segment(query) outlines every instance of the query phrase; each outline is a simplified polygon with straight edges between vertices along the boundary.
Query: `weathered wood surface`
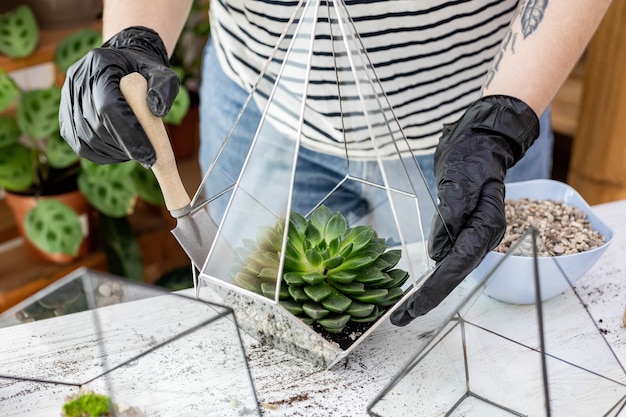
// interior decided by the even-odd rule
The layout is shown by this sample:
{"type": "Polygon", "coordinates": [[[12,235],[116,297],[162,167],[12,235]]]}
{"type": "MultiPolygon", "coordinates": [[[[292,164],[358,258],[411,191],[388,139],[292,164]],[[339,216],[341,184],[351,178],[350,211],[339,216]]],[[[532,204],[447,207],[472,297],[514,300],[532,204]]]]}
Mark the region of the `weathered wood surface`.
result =
{"type": "Polygon", "coordinates": [[[59,415],[68,395],[79,391],[81,387],[111,396],[118,405],[139,408],[148,416],[197,416],[214,414],[224,416],[255,415],[256,401],[243,349],[232,313],[191,299],[168,295],[140,300],[0,329],[0,413],[3,417],[59,415]]]}
{"type": "Polygon", "coordinates": [[[584,90],[578,128],[574,138],[569,172],[567,182],[579,191],[582,196],[592,205],[626,198],[626,24],[626,0],[614,0],[588,48],[585,65],[584,90]]]}
{"type": "MultiPolygon", "coordinates": [[[[412,357],[424,339],[421,329],[414,325],[398,329],[386,322],[350,355],[331,369],[324,369],[304,360],[261,344],[245,334],[241,335],[262,415],[268,417],[366,417],[368,405],[412,357]]],[[[626,226],[623,220],[626,204],[626,200],[596,206],[595,211],[615,232],[614,242],[597,264],[575,286],[591,317],[583,310],[572,292],[544,303],[548,351],[591,370],[623,382],[626,359],[626,330],[622,321],[626,304],[626,226]],[[604,337],[614,352],[598,343],[604,337]]],[[[130,303],[124,308],[105,310],[117,313],[101,319],[105,339],[112,338],[118,342],[105,352],[97,351],[98,341],[92,338],[89,350],[78,349],[88,341],[86,323],[71,322],[71,317],[49,320],[45,328],[46,342],[42,342],[43,333],[33,333],[24,325],[0,330],[0,364],[10,363],[11,367],[0,365],[0,373],[35,370],[40,374],[56,375],[60,378],[88,371],[106,358],[127,355],[131,346],[150,346],[152,336],[166,334],[157,329],[173,329],[171,325],[194,320],[189,311],[177,310],[155,302],[141,305],[130,303]],[[119,333],[109,326],[124,312],[137,316],[132,325],[119,333]],[[26,355],[25,349],[34,345],[40,349],[35,357],[26,355]],[[64,357],[54,352],[66,352],[64,357]]],[[[140,366],[125,367],[111,379],[121,390],[127,403],[134,401],[145,408],[154,397],[137,395],[137,386],[159,381],[158,392],[165,399],[156,415],[223,416],[226,409],[256,415],[244,406],[245,390],[232,386],[225,392],[215,389],[225,407],[215,413],[186,409],[175,409],[203,390],[192,390],[201,383],[206,386],[224,381],[223,374],[209,372],[213,358],[221,363],[229,358],[222,347],[226,338],[213,333],[197,332],[180,342],[171,344],[140,360],[140,366]],[[172,404],[177,413],[168,414],[172,404]]],[[[523,381],[529,376],[509,379],[509,372],[537,368],[537,354],[528,349],[513,346],[500,336],[481,336],[479,331],[473,339],[483,344],[470,351],[476,383],[505,400],[525,399],[530,411],[541,409],[540,389],[523,381]],[[498,376],[496,389],[493,385],[494,376],[498,376]]],[[[558,371],[554,381],[560,384],[554,395],[563,416],[595,416],[604,390],[613,389],[619,397],[626,385],[615,386],[602,377],[588,385],[588,372],[574,370],[564,362],[550,360],[551,368],[558,371]],[[576,409],[566,408],[575,403],[576,409]]],[[[33,411],[66,394],[66,386],[43,387],[35,383],[18,391],[5,380],[0,380],[0,416],[38,416],[33,411]]],[[[532,347],[535,336],[531,307],[514,308],[484,297],[478,307],[472,310],[471,321],[489,317],[498,334],[505,336],[515,328],[515,319],[529,324],[526,334],[517,330],[513,336],[532,347]]],[[[436,374],[427,369],[402,381],[404,386],[418,386],[444,393],[454,386],[434,357],[436,374]]],[[[460,412],[471,415],[485,405],[468,402],[460,412]]],[[[426,405],[433,406],[433,396],[428,396],[421,408],[426,405]]],[[[447,353],[439,359],[445,361],[451,356],[447,353]]],[[[55,415],[53,407],[44,415],[55,415]]],[[[410,406],[415,415],[424,415],[410,406]]]]}

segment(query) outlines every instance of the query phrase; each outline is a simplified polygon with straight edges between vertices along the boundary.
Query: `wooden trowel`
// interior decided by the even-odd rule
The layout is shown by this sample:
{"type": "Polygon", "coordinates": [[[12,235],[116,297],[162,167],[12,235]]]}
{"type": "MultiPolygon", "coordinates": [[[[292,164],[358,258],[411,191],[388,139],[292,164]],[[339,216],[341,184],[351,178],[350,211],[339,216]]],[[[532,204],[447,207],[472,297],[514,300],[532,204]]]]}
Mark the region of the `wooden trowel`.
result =
{"type": "Polygon", "coordinates": [[[198,270],[202,268],[206,259],[217,232],[217,225],[210,216],[207,207],[192,210],[190,198],[181,180],[168,135],[161,119],[153,115],[147,106],[147,81],[140,73],[132,73],[123,77],[120,81],[120,87],[121,91],[147,135],[156,152],[156,162],[151,168],[160,186],[166,206],[170,213],[177,221],[176,227],[171,231],[198,270]]]}

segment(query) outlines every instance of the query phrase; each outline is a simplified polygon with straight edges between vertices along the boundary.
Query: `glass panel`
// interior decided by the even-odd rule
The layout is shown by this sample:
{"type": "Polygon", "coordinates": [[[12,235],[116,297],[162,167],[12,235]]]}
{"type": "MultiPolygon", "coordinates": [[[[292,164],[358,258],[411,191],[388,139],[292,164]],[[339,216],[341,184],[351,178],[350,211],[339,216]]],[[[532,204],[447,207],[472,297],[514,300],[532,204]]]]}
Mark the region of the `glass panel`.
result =
{"type": "Polygon", "coordinates": [[[260,415],[244,352],[232,311],[228,308],[198,300],[182,293],[170,293],[158,288],[127,281],[111,275],[85,269],[80,269],[0,315],[0,394],[4,416],[40,416],[61,415],[64,403],[80,393],[91,392],[107,396],[120,408],[113,415],[122,414],[124,409],[134,408],[144,415],[191,416],[215,414],[227,416],[260,415]]]}
{"type": "MultiPolygon", "coordinates": [[[[411,415],[409,410],[428,410],[422,415],[437,416],[479,415],[484,416],[615,416],[623,410],[626,399],[626,372],[578,296],[569,278],[557,264],[557,257],[538,257],[538,232],[531,228],[503,256],[462,285],[470,289],[452,311],[457,311],[426,343],[418,347],[414,356],[368,407],[371,416],[387,417],[411,415]],[[503,287],[523,280],[523,291],[535,295],[532,303],[510,303],[497,300],[489,290],[492,285],[503,287]],[[579,327],[587,323],[584,331],[572,334],[561,320],[565,313],[579,327]],[[560,295],[546,298],[542,293],[544,280],[550,280],[550,287],[559,288],[560,295]],[[526,256],[518,255],[523,248],[526,256]]],[[[509,285],[509,291],[520,291],[515,285],[509,285]]]]}
{"type": "Polygon", "coordinates": [[[198,296],[234,307],[241,327],[254,336],[293,352],[315,351],[325,364],[331,364],[350,351],[386,318],[394,304],[434,266],[427,253],[427,239],[435,208],[435,203],[349,16],[344,2],[303,1],[299,5],[259,78],[223,146],[223,151],[217,155],[194,199],[195,207],[208,207],[214,219],[220,222],[218,233],[204,265],[199,267],[198,296]],[[356,270],[350,263],[373,255],[383,243],[386,251],[398,250],[401,258],[392,263],[409,274],[399,281],[400,272],[379,271],[378,292],[388,290],[387,294],[371,298],[373,285],[365,285],[360,299],[354,292],[357,285],[345,274],[356,270]],[[320,209],[342,217],[346,233],[335,236],[319,223],[316,232],[297,230],[300,224],[322,217],[320,209]],[[350,230],[355,233],[365,227],[376,231],[370,245],[347,250],[350,230]],[[262,110],[252,138],[239,138],[252,107],[251,102],[262,110]],[[334,69],[334,77],[315,79],[311,69],[320,66],[334,69]],[[288,273],[321,273],[322,279],[304,283],[288,273]],[[234,164],[225,156],[235,151],[241,156],[234,164]],[[381,286],[384,281],[397,283],[394,289],[381,286]],[[363,149],[374,149],[375,156],[367,155],[363,149]],[[317,135],[323,135],[325,140],[310,140],[317,135]],[[373,306],[368,313],[362,303],[373,306]],[[321,166],[317,158],[325,158],[321,166]]]}

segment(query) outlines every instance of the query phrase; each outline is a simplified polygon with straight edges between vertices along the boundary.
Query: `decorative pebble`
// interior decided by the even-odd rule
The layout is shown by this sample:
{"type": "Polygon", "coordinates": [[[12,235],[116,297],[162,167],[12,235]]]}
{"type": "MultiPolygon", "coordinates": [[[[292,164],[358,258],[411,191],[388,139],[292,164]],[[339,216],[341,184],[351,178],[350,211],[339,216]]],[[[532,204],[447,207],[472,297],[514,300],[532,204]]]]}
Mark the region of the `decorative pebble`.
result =
{"type": "Polygon", "coordinates": [[[99,293],[103,296],[105,297],[109,297],[111,295],[112,291],[111,287],[110,286],[105,284],[101,284],[98,288],[99,293]]]}
{"type": "MultiPolygon", "coordinates": [[[[605,239],[599,232],[592,230],[592,226],[584,212],[580,209],[552,199],[540,200],[525,198],[514,200],[508,199],[505,204],[505,210],[507,225],[505,236],[495,250],[505,254],[509,249],[531,226],[538,230],[540,243],[538,249],[538,256],[557,256],[577,253],[600,247],[605,243],[605,239]]],[[[522,248],[522,255],[531,255],[533,248],[522,248]]]]}

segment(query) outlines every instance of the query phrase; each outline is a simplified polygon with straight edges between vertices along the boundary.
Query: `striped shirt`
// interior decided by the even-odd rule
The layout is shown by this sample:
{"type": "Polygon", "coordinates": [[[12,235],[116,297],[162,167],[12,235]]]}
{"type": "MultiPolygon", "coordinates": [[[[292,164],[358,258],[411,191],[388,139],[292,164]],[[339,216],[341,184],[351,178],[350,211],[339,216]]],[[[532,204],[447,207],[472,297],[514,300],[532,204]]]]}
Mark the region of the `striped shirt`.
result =
{"type": "Polygon", "coordinates": [[[347,0],[343,3],[322,1],[254,0],[214,0],[211,6],[212,39],[216,44],[220,63],[227,75],[245,89],[255,92],[253,97],[260,109],[266,109],[268,120],[284,134],[300,136],[303,145],[315,150],[340,156],[347,154],[356,159],[371,159],[378,155],[385,158],[399,155],[432,153],[437,144],[443,124],[455,121],[469,104],[478,98],[484,80],[516,9],[518,0],[347,0]]]}

